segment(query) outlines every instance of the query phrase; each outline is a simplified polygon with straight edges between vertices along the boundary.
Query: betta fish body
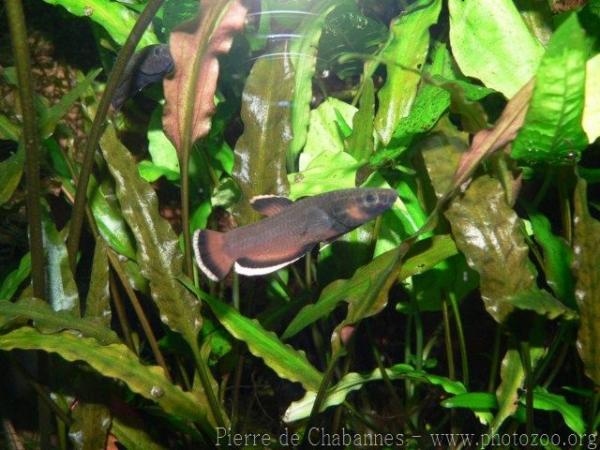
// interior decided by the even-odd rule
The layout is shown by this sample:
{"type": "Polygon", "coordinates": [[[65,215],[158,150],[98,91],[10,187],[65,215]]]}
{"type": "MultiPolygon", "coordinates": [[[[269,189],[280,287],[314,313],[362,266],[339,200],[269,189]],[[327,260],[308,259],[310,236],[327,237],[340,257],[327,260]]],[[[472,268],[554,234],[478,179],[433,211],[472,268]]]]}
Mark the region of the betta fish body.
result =
{"type": "Polygon", "coordinates": [[[197,264],[208,277],[215,281],[223,279],[233,267],[237,273],[249,276],[262,275],[273,272],[296,261],[320,242],[329,242],[371,220],[391,207],[397,198],[397,193],[391,189],[355,188],[335,191],[293,202],[285,197],[273,196],[263,196],[255,197],[250,201],[253,208],[262,214],[268,216],[264,220],[223,233],[209,230],[199,230],[194,233],[193,246],[197,264]]]}

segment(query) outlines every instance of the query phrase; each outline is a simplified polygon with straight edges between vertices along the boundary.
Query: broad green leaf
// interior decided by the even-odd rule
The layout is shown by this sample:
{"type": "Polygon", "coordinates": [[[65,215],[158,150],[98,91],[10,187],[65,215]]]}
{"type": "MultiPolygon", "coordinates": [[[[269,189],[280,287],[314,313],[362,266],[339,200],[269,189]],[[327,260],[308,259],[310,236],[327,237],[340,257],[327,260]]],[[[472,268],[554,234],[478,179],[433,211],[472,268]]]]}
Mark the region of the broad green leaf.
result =
{"type": "Polygon", "coordinates": [[[31,255],[28,251],[21,259],[17,268],[7,275],[0,285],[0,301],[12,299],[22,283],[29,277],[31,270],[31,255]]]}
{"type": "MultiPolygon", "coordinates": [[[[390,258],[395,256],[397,250],[393,250],[376,258],[367,265],[357,270],[352,279],[335,281],[324,288],[317,302],[303,308],[288,326],[283,334],[282,339],[290,338],[309,325],[331,313],[341,301],[350,301],[364,297],[367,293],[377,283],[372,279],[378,275],[377,270],[381,271],[390,258]]],[[[437,236],[429,240],[429,247],[419,254],[408,258],[403,264],[398,277],[399,281],[414,275],[426,272],[440,262],[457,253],[453,240],[448,236],[437,236]]]]}
{"type": "MultiPolygon", "coordinates": [[[[411,9],[394,20],[392,24],[390,37],[381,54],[381,57],[397,62],[410,69],[419,70],[425,63],[429,48],[430,39],[429,28],[436,23],[443,3],[439,0],[420,0],[411,4],[411,9]]],[[[388,65],[386,82],[378,92],[379,107],[375,120],[375,128],[383,144],[387,145],[390,141],[395,130],[402,118],[408,116],[414,101],[420,80],[420,76],[412,71],[408,71],[401,67],[388,65]]]]}
{"type": "Polygon", "coordinates": [[[535,288],[535,274],[534,269],[528,258],[528,249],[520,227],[520,219],[506,202],[505,194],[499,182],[488,176],[482,176],[473,181],[463,196],[454,200],[446,212],[457,246],[465,256],[470,267],[479,273],[481,295],[488,313],[498,322],[503,322],[514,307],[508,300],[517,293],[535,288]]]}
{"type": "Polygon", "coordinates": [[[49,304],[41,300],[33,298],[25,298],[15,303],[4,301],[0,301],[0,326],[22,320],[32,321],[36,329],[45,334],[53,334],[65,330],[72,330],[77,332],[81,336],[93,338],[100,344],[105,345],[112,344],[120,342],[116,334],[109,328],[92,320],[79,318],[67,311],[54,311],[49,304]]]}
{"type": "Polygon", "coordinates": [[[600,90],[596,88],[600,79],[600,53],[587,61],[586,71],[585,105],[583,115],[583,127],[590,143],[595,141],[600,135],[600,90]]]}
{"type": "Polygon", "coordinates": [[[59,102],[44,111],[40,121],[40,129],[42,140],[50,137],[53,133],[60,120],[65,117],[75,102],[89,89],[96,78],[103,69],[97,69],[92,71],[82,80],[78,82],[76,86],[60,98],[59,102]]]}
{"type": "Polygon", "coordinates": [[[306,139],[306,144],[304,150],[300,156],[299,167],[301,171],[306,170],[313,160],[322,155],[331,155],[345,151],[344,138],[341,128],[340,117],[348,124],[353,122],[353,118],[357,110],[354,106],[329,96],[321,105],[314,110],[310,112],[310,125],[306,139]]]}
{"type": "Polygon", "coordinates": [[[148,138],[148,150],[151,156],[152,162],[148,161],[141,161],[138,167],[140,175],[148,182],[153,182],[161,176],[165,176],[169,181],[178,181],[180,178],[179,162],[176,149],[165,134],[162,128],[162,119],[163,108],[159,106],[154,111],[150,119],[147,136],[148,138]]]}
{"type": "Polygon", "coordinates": [[[113,417],[110,431],[125,448],[129,449],[160,450],[164,450],[165,448],[151,437],[145,429],[146,427],[144,423],[134,424],[129,417],[119,418],[121,417],[113,417]]]}
{"type": "Polygon", "coordinates": [[[292,139],[287,150],[287,168],[290,173],[296,170],[298,157],[307,140],[307,133],[310,117],[310,104],[312,97],[312,81],[316,68],[318,45],[327,16],[334,10],[337,0],[327,0],[317,3],[315,15],[309,14],[300,26],[297,33],[301,38],[296,41],[292,41],[289,51],[294,73],[290,118],[291,122],[292,139]]]}
{"type": "Polygon", "coordinates": [[[546,316],[550,321],[562,315],[567,320],[576,318],[577,314],[572,310],[568,308],[546,291],[538,288],[520,291],[511,296],[507,299],[508,303],[519,309],[533,311],[540,315],[546,316]]]}
{"type": "Polygon", "coordinates": [[[487,411],[495,409],[498,407],[498,402],[496,397],[493,393],[483,392],[469,392],[467,393],[463,393],[444,400],[441,403],[442,406],[448,408],[465,408],[474,411],[487,411]]]}
{"type": "Polygon", "coordinates": [[[450,22],[450,40],[453,54],[461,70],[465,75],[480,79],[485,85],[502,93],[508,98],[514,96],[521,87],[531,79],[537,69],[544,50],[542,46],[529,31],[512,0],[449,0],[450,22]]]}
{"type": "Polygon", "coordinates": [[[351,188],[356,186],[356,172],[365,164],[357,162],[352,156],[344,152],[331,153],[327,152],[322,152],[312,160],[304,170],[294,173],[288,175],[290,190],[289,197],[293,200],[306,196],[311,196],[338,189],[351,188]]]}
{"type": "Polygon", "coordinates": [[[109,126],[102,137],[100,142],[103,153],[116,184],[117,196],[120,203],[123,216],[134,234],[138,246],[137,260],[143,276],[149,280],[152,296],[160,312],[161,321],[173,330],[181,333],[189,343],[194,342],[202,322],[198,303],[176,280],[182,273],[182,256],[179,246],[179,240],[168,223],[159,215],[157,197],[152,187],[139,177],[134,160],[125,147],[119,142],[113,127],[109,126]]]}
{"type": "Polygon", "coordinates": [[[21,131],[21,127],[11,122],[8,117],[0,113],[0,139],[4,140],[8,140],[18,142],[21,131]]]}
{"type": "Polygon", "coordinates": [[[576,306],[573,294],[574,290],[574,282],[570,267],[572,259],[572,254],[570,249],[563,239],[553,234],[550,222],[545,216],[538,212],[531,212],[528,216],[531,224],[536,242],[542,247],[543,255],[544,272],[546,277],[546,281],[557,297],[561,300],[568,306],[572,308],[576,306]]]}
{"type": "Polygon", "coordinates": [[[244,124],[244,132],[235,145],[235,163],[233,176],[240,186],[243,196],[235,211],[239,223],[243,225],[257,221],[260,216],[250,205],[249,201],[253,196],[266,194],[287,195],[288,187],[285,165],[286,152],[291,138],[289,98],[292,91],[294,79],[290,60],[285,53],[281,58],[261,58],[256,61],[245,84],[242,100],[241,118],[244,124]]]}
{"type": "Polygon", "coordinates": [[[350,155],[357,161],[363,161],[368,159],[374,151],[373,126],[373,121],[375,110],[375,99],[373,82],[371,78],[367,78],[364,82],[364,87],[360,99],[360,107],[353,119],[353,127],[352,135],[346,140],[347,150],[350,155]]]}
{"type": "Polygon", "coordinates": [[[542,59],[537,73],[534,91],[524,124],[512,145],[512,157],[530,163],[543,162],[555,164],[568,163],[579,158],[581,151],[587,146],[588,141],[582,126],[585,97],[586,62],[589,50],[589,44],[584,31],[578,21],[576,14],[572,14],[555,32],[542,59]]]}
{"type": "MultiPolygon", "coordinates": [[[[137,15],[130,9],[124,5],[117,2],[104,0],[87,0],[83,2],[79,0],[43,0],[47,3],[64,7],[71,14],[82,17],[88,17],[93,21],[102,26],[119,45],[123,45],[137,19],[137,15]]],[[[154,33],[150,30],[145,33],[140,42],[140,47],[158,43],[158,41],[154,33]]]]}
{"type": "Polygon", "coordinates": [[[85,304],[85,312],[84,317],[96,321],[108,328],[110,328],[112,314],[110,304],[109,275],[110,270],[107,252],[107,248],[103,240],[97,239],[96,243],[92,266],[90,282],[85,304]]]}
{"type": "Polygon", "coordinates": [[[44,242],[46,289],[47,300],[55,311],[70,311],[75,317],[80,317],[80,304],[78,290],[70,266],[65,240],[66,232],[69,227],[65,227],[62,232],[58,232],[50,216],[49,211],[44,210],[42,214],[42,229],[44,242]]]}
{"type": "Polygon", "coordinates": [[[600,385],[600,328],[597,323],[600,316],[600,272],[598,268],[600,264],[600,255],[598,251],[600,243],[600,223],[590,215],[587,202],[587,187],[586,182],[580,179],[577,184],[574,199],[574,232],[573,247],[574,255],[572,267],[576,281],[575,290],[575,297],[579,308],[580,320],[576,347],[583,362],[586,375],[591,378],[596,385],[600,385]]]}
{"type": "Polygon", "coordinates": [[[519,10],[520,14],[533,36],[537,39],[539,43],[546,47],[551,37],[553,31],[552,12],[548,3],[535,0],[515,0],[515,4],[519,10]]]}
{"type": "Polygon", "coordinates": [[[69,428],[69,437],[74,448],[78,450],[98,449],[106,447],[106,441],[108,433],[112,423],[110,411],[107,406],[97,403],[86,403],[79,401],[71,408],[71,416],[74,422],[69,428]]]}
{"type": "Polygon", "coordinates": [[[49,335],[40,333],[30,327],[23,327],[0,336],[0,350],[8,351],[17,349],[26,350],[41,350],[52,353],[56,353],[69,362],[84,361],[103,376],[115,379],[123,382],[134,392],[157,403],[166,412],[187,420],[204,421],[205,415],[191,393],[184,392],[179,387],[168,380],[160,367],[141,364],[136,355],[123,344],[100,345],[95,339],[78,337],[68,332],[49,335]]]}
{"type": "Polygon", "coordinates": [[[306,390],[317,390],[321,382],[322,374],[310,364],[303,353],[282,342],[275,333],[265,330],[259,322],[241,315],[238,311],[224,303],[220,300],[195,288],[188,280],[182,278],[181,282],[185,284],[188,289],[195,293],[197,297],[208,304],[217,319],[227,330],[235,338],[246,343],[251,353],[264,360],[265,364],[275,371],[279,377],[295,382],[301,383],[306,390]]]}
{"type": "Polygon", "coordinates": [[[11,197],[18,186],[22,176],[24,168],[25,156],[25,152],[23,146],[20,144],[16,152],[8,158],[0,162],[0,206],[7,202],[11,197]]]}
{"type": "Polygon", "coordinates": [[[586,424],[582,412],[581,407],[568,403],[564,396],[553,394],[541,387],[537,387],[534,391],[533,405],[534,409],[546,411],[555,411],[561,414],[565,423],[571,430],[579,435],[583,435],[586,430],[586,424]]]}
{"type": "MultiPolygon", "coordinates": [[[[321,406],[320,413],[330,407],[339,405],[344,402],[347,396],[352,392],[360,389],[368,382],[381,380],[383,376],[380,369],[374,369],[372,372],[364,374],[352,372],[345,375],[338,383],[327,390],[326,397],[321,406]]],[[[398,364],[385,370],[387,376],[389,380],[408,379],[418,382],[424,382],[434,385],[438,385],[448,393],[458,395],[463,394],[466,390],[463,384],[438,375],[433,375],[421,370],[415,370],[412,366],[405,364],[398,364]]],[[[310,415],[316,396],[316,392],[308,391],[303,398],[291,404],[286,411],[283,418],[283,422],[291,422],[303,419],[310,415]]]]}

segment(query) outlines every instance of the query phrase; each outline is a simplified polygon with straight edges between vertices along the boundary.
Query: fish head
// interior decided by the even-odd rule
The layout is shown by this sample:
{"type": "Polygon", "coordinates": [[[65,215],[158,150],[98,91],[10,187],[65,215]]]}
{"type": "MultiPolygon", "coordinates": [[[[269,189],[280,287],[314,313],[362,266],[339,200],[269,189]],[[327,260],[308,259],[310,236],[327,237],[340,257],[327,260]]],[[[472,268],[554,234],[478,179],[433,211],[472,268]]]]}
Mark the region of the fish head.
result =
{"type": "Polygon", "coordinates": [[[371,220],[387,210],[391,207],[398,197],[396,191],[392,189],[364,188],[358,188],[340,192],[339,198],[334,200],[330,210],[333,220],[345,227],[349,230],[357,227],[371,220]]]}
{"type": "Polygon", "coordinates": [[[140,67],[140,72],[147,76],[155,76],[161,78],[174,70],[174,61],[171,55],[168,44],[156,44],[156,45],[152,45],[145,48],[147,52],[140,67]]]}

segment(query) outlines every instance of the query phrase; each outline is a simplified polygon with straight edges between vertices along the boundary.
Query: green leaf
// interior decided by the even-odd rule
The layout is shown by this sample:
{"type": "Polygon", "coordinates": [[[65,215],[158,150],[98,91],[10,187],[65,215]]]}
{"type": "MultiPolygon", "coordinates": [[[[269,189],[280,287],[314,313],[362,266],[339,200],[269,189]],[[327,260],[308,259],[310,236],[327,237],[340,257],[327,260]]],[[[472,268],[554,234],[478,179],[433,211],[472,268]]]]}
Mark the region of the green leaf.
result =
{"type": "Polygon", "coordinates": [[[166,449],[162,445],[156,442],[148,433],[145,429],[146,427],[144,423],[132,423],[131,418],[127,417],[127,418],[114,417],[112,421],[111,432],[124,447],[128,449],[161,450],[166,449]]]}
{"type": "Polygon", "coordinates": [[[311,196],[337,189],[350,188],[355,187],[356,171],[365,164],[357,162],[352,156],[344,152],[331,153],[329,152],[322,152],[311,161],[305,169],[299,172],[289,174],[288,177],[290,188],[289,198],[293,200],[306,196],[311,196]]]}
{"type": "Polygon", "coordinates": [[[91,87],[93,82],[103,69],[97,69],[92,71],[72,89],[60,98],[59,102],[47,109],[45,109],[40,121],[40,131],[42,139],[50,137],[53,133],[60,120],[65,117],[75,102],[91,87]]]}
{"type": "Polygon", "coordinates": [[[0,139],[4,140],[8,140],[18,142],[21,131],[21,127],[11,122],[8,117],[0,113],[0,139]]]}
{"type": "Polygon", "coordinates": [[[551,287],[556,296],[568,306],[572,308],[576,307],[573,293],[574,291],[574,282],[570,267],[572,259],[572,253],[566,242],[561,238],[552,233],[550,221],[543,215],[537,212],[532,212],[528,214],[536,242],[542,247],[543,253],[543,257],[544,271],[548,285],[551,287]]]}
{"type": "Polygon", "coordinates": [[[353,123],[353,118],[357,110],[354,106],[329,96],[325,101],[314,110],[310,112],[310,126],[306,140],[306,144],[304,150],[300,156],[299,167],[301,171],[306,170],[313,160],[320,156],[331,155],[345,151],[344,137],[341,130],[340,117],[347,123],[353,123]]]}
{"type": "Polygon", "coordinates": [[[461,70],[465,75],[480,79],[485,85],[502,93],[509,99],[534,75],[544,51],[542,46],[529,31],[512,0],[449,0],[450,20],[450,38],[453,54],[461,70]]]}
{"type": "Polygon", "coordinates": [[[489,411],[498,408],[498,402],[496,397],[493,393],[483,392],[470,392],[466,393],[463,393],[444,400],[441,403],[442,406],[448,408],[465,408],[474,411],[489,411]]]}
{"type": "Polygon", "coordinates": [[[512,146],[512,157],[529,163],[544,162],[554,164],[569,163],[579,158],[581,152],[588,144],[587,137],[582,127],[585,93],[586,63],[589,51],[589,41],[574,12],[555,32],[541,61],[536,77],[536,82],[530,105],[522,128],[512,146]]]}
{"type": "Polygon", "coordinates": [[[336,5],[336,0],[326,0],[322,2],[318,2],[314,12],[317,15],[308,15],[299,28],[297,33],[301,38],[293,42],[289,49],[294,70],[293,95],[290,114],[292,137],[287,150],[287,169],[291,172],[295,171],[298,156],[307,141],[307,130],[310,118],[310,105],[312,97],[312,81],[316,68],[318,45],[327,16],[333,11],[336,5]]]}
{"type": "Polygon", "coordinates": [[[565,423],[571,430],[579,435],[583,435],[586,430],[586,424],[582,412],[581,407],[568,403],[564,396],[553,394],[540,387],[536,387],[534,391],[533,403],[534,409],[546,411],[555,411],[561,414],[565,423]]]}
{"type": "Polygon", "coordinates": [[[597,54],[587,62],[586,69],[586,77],[585,102],[582,121],[582,125],[586,133],[590,143],[594,142],[600,135],[600,90],[597,89],[597,82],[600,78],[600,54],[597,54]]]}
{"type": "Polygon", "coordinates": [[[577,314],[572,310],[568,308],[546,291],[536,288],[528,290],[523,290],[508,298],[507,301],[514,306],[522,310],[529,310],[545,316],[551,320],[561,316],[568,320],[576,318],[577,314]]]}
{"type": "MultiPolygon", "coordinates": [[[[412,4],[410,11],[394,20],[391,26],[391,34],[388,41],[381,54],[382,57],[399,63],[406,67],[417,70],[424,64],[428,53],[430,40],[429,28],[437,22],[442,2],[438,0],[420,0],[412,4]]],[[[396,128],[402,118],[408,116],[415,99],[420,78],[418,74],[397,66],[388,65],[386,82],[378,93],[379,107],[375,120],[375,128],[384,146],[389,143],[396,128]]]]}
{"type": "Polygon", "coordinates": [[[169,32],[178,25],[194,18],[198,13],[200,2],[197,0],[165,0],[163,8],[163,25],[168,33],[169,32]]]}
{"type": "Polygon", "coordinates": [[[78,337],[68,332],[64,332],[51,335],[43,334],[29,327],[23,327],[0,336],[0,350],[10,351],[15,349],[28,350],[41,350],[52,353],[56,353],[69,362],[83,361],[104,376],[122,381],[134,392],[150,400],[154,401],[168,413],[186,419],[196,421],[205,421],[205,415],[191,393],[184,392],[176,385],[171,383],[165,376],[162,369],[156,366],[148,366],[141,364],[136,355],[122,344],[101,345],[93,339],[78,337]]]}
{"type": "MultiPolygon", "coordinates": [[[[384,268],[387,262],[396,256],[397,250],[393,250],[376,258],[366,266],[359,268],[351,279],[335,281],[324,288],[317,302],[303,308],[288,326],[283,334],[281,339],[287,339],[293,336],[309,325],[331,313],[341,301],[360,301],[377,283],[375,279],[384,268]]],[[[410,257],[403,264],[397,280],[402,280],[414,275],[426,272],[440,262],[457,253],[453,240],[448,236],[436,236],[428,241],[428,245],[420,254],[410,257]]],[[[418,245],[425,246],[425,242],[418,245]]]]}
{"type": "Polygon", "coordinates": [[[162,128],[162,119],[163,109],[160,105],[154,111],[150,119],[147,136],[148,138],[148,150],[151,156],[152,162],[146,161],[141,161],[138,167],[140,176],[149,182],[153,182],[161,176],[171,181],[178,181],[180,178],[180,173],[179,162],[176,149],[165,134],[162,128]]]}
{"type": "Polygon", "coordinates": [[[0,206],[7,202],[11,197],[18,186],[22,176],[24,168],[25,156],[25,152],[23,146],[19,145],[17,152],[0,162],[0,206]]]}
{"type": "Polygon", "coordinates": [[[503,322],[514,307],[508,300],[517,293],[535,288],[535,271],[528,257],[528,248],[521,230],[519,218],[506,202],[505,194],[499,182],[488,176],[481,176],[473,181],[463,196],[453,201],[445,214],[451,225],[457,246],[465,256],[470,267],[479,273],[481,295],[488,313],[498,322],[503,322]]]}
{"type": "Polygon", "coordinates": [[[100,142],[103,153],[116,184],[117,196],[121,206],[123,216],[134,234],[137,244],[137,261],[144,277],[149,279],[152,297],[160,312],[161,321],[173,330],[181,333],[189,343],[194,342],[202,322],[198,303],[176,280],[182,273],[182,256],[179,246],[179,241],[169,224],[159,215],[157,196],[151,187],[139,177],[134,160],[125,147],[119,142],[113,127],[109,125],[100,142]]]}
{"type": "Polygon", "coordinates": [[[22,283],[29,277],[31,270],[31,255],[28,251],[21,259],[17,268],[7,275],[0,285],[0,301],[12,299],[22,283]]]}
{"type": "Polygon", "coordinates": [[[69,437],[74,448],[78,450],[85,450],[93,448],[105,448],[107,436],[112,424],[110,410],[104,405],[97,403],[86,403],[79,401],[71,408],[71,416],[74,422],[69,428],[69,437]]]}
{"type": "Polygon", "coordinates": [[[68,227],[66,227],[59,233],[53,223],[46,205],[42,214],[42,227],[44,244],[46,283],[46,290],[47,300],[55,311],[70,311],[75,317],[80,317],[80,303],[78,291],[69,262],[67,250],[65,242],[65,238],[68,227]]]}
{"type": "Polygon", "coordinates": [[[233,176],[240,186],[243,196],[242,200],[234,211],[239,223],[243,225],[257,221],[260,216],[250,205],[249,201],[253,196],[267,194],[286,195],[289,190],[285,167],[286,152],[291,138],[289,98],[292,91],[294,79],[290,60],[286,53],[280,58],[260,58],[255,63],[246,82],[242,99],[241,117],[244,124],[244,132],[235,145],[235,163],[233,176]]]}
{"type": "Polygon", "coordinates": [[[233,337],[246,343],[251,353],[264,360],[265,364],[275,371],[279,377],[302,384],[306,390],[317,391],[323,375],[310,364],[303,353],[288,345],[282,343],[275,333],[265,330],[258,321],[246,317],[220,300],[194,287],[187,279],[181,278],[181,282],[200,299],[208,304],[217,319],[233,337]]]}
{"type": "Polygon", "coordinates": [[[363,161],[368,159],[374,151],[373,126],[373,121],[375,110],[375,99],[373,82],[371,78],[367,78],[364,83],[363,91],[360,98],[360,107],[353,119],[353,130],[351,136],[347,139],[346,144],[348,153],[357,161],[363,161]]]}
{"type": "MultiPolygon", "coordinates": [[[[352,392],[360,389],[368,382],[381,380],[383,376],[380,369],[374,369],[371,373],[363,374],[352,372],[347,374],[335,385],[328,389],[325,399],[321,406],[320,413],[330,407],[339,405],[344,402],[347,396],[352,392]]],[[[398,364],[384,370],[389,380],[408,379],[418,382],[424,382],[434,385],[438,385],[447,392],[451,394],[463,394],[466,390],[463,384],[438,375],[433,375],[421,370],[415,370],[412,366],[405,364],[398,364]]],[[[308,391],[303,398],[291,404],[286,411],[283,418],[283,422],[291,422],[303,419],[310,415],[316,396],[316,392],[308,391]]]]}
{"type": "Polygon", "coordinates": [[[90,284],[85,304],[85,313],[84,317],[96,321],[110,329],[112,315],[110,305],[109,272],[110,269],[107,252],[107,248],[103,240],[97,239],[92,265],[90,284]]]}
{"type": "Polygon", "coordinates": [[[23,320],[32,321],[36,329],[45,334],[54,334],[64,330],[73,330],[78,332],[82,336],[93,338],[99,343],[103,345],[118,343],[120,342],[116,334],[109,328],[92,320],[79,318],[67,311],[54,311],[49,304],[41,300],[33,298],[26,298],[14,303],[4,301],[0,301],[0,325],[4,328],[6,324],[23,320]]]}
{"type": "Polygon", "coordinates": [[[600,385],[600,328],[597,323],[600,316],[600,270],[600,255],[598,251],[600,243],[600,223],[590,216],[587,201],[586,182],[580,179],[577,184],[574,197],[574,232],[573,247],[574,255],[572,268],[576,281],[575,297],[579,306],[580,320],[576,347],[584,365],[585,374],[593,380],[596,385],[600,385]]]}
{"type": "MultiPolygon", "coordinates": [[[[79,0],[43,0],[47,3],[64,7],[71,14],[82,17],[88,17],[93,21],[102,26],[119,45],[123,45],[137,19],[137,15],[130,9],[124,5],[114,1],[100,0],[87,0],[83,2],[79,0]]],[[[158,43],[156,36],[152,31],[146,31],[139,44],[140,47],[158,43]]]]}

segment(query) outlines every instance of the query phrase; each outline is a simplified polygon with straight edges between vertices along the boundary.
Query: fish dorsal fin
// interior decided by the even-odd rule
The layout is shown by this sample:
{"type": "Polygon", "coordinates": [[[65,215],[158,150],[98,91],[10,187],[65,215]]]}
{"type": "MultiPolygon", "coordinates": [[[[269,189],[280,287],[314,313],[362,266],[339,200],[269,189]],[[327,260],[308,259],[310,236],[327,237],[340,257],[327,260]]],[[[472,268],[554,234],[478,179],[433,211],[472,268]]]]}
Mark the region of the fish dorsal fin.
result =
{"type": "Polygon", "coordinates": [[[250,201],[251,206],[258,212],[266,216],[271,216],[275,215],[279,213],[289,206],[294,202],[287,198],[282,196],[270,195],[261,195],[253,197],[250,201]]]}

